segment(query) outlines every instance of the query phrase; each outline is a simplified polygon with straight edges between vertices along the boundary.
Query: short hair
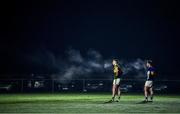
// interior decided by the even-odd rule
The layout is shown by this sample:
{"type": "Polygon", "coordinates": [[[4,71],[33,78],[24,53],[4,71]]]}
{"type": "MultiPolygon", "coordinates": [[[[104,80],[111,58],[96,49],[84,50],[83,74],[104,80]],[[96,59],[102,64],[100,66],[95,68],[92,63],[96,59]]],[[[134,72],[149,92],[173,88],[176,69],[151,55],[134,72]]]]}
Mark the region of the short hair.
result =
{"type": "Polygon", "coordinates": [[[119,62],[119,60],[115,58],[113,60],[117,62],[119,62]]]}
{"type": "Polygon", "coordinates": [[[147,64],[148,62],[150,65],[154,65],[153,64],[152,60],[147,60],[147,64]]]}

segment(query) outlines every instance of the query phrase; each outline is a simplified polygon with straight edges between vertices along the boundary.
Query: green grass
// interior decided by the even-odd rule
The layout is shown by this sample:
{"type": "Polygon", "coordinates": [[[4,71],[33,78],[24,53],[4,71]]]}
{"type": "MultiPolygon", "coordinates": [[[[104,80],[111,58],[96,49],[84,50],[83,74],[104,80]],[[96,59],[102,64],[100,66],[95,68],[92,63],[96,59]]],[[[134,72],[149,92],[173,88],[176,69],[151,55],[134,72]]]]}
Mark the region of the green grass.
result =
{"type": "Polygon", "coordinates": [[[141,113],[147,112],[154,113],[165,113],[163,112],[170,113],[180,113],[180,96],[174,95],[161,95],[155,96],[154,102],[152,103],[140,104],[138,103],[144,99],[143,95],[129,95],[127,94],[122,96],[121,101],[122,102],[110,103],[106,103],[106,104],[103,102],[110,100],[111,96],[110,94],[105,94],[101,93],[97,94],[79,93],[74,94],[68,93],[63,93],[61,94],[1,94],[0,97],[0,112],[3,113],[31,113],[38,113],[42,112],[47,113],[122,113],[120,112],[127,113],[132,113],[130,112],[141,113]]]}

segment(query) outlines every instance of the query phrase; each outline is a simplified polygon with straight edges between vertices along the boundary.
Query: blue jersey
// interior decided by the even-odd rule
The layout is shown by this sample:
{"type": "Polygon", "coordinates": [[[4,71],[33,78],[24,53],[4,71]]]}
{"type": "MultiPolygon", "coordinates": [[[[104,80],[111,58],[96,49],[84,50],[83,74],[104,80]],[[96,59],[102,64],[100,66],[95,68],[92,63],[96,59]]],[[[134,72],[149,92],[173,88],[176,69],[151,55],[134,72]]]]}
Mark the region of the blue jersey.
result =
{"type": "Polygon", "coordinates": [[[155,77],[156,71],[154,67],[149,67],[147,70],[147,81],[153,81],[155,77]]]}

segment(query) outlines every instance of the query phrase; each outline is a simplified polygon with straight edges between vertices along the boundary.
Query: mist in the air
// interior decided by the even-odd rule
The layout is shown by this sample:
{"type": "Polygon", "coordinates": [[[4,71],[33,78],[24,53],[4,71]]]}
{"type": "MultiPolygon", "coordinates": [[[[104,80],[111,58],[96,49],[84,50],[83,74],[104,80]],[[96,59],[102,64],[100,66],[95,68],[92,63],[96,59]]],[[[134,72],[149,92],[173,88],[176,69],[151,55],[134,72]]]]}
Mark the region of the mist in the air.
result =
{"type": "MultiPolygon", "coordinates": [[[[62,67],[60,66],[59,65],[60,72],[56,74],[53,74],[52,77],[59,80],[63,80],[80,79],[92,79],[97,78],[106,79],[110,79],[113,77],[112,68],[112,59],[104,59],[102,55],[98,51],[94,50],[90,50],[84,55],[83,56],[79,50],[71,49],[70,49],[66,51],[67,57],[65,61],[66,61],[62,67]]],[[[123,71],[123,78],[127,79],[128,78],[132,79],[143,78],[145,77],[145,69],[144,60],[140,59],[141,58],[134,59],[130,61],[127,61],[120,58],[117,59],[119,59],[119,63],[123,71]]]]}
{"type": "MultiPolygon", "coordinates": [[[[112,70],[112,58],[107,58],[105,59],[101,53],[95,50],[90,49],[85,53],[80,52],[80,50],[78,50],[70,48],[71,49],[66,50],[64,58],[55,55],[51,52],[50,51],[46,51],[43,53],[37,53],[32,56],[29,57],[29,59],[32,59],[33,64],[38,64],[39,66],[48,67],[48,69],[55,71],[50,74],[52,79],[61,80],[83,79],[98,79],[96,78],[103,79],[112,79],[113,75],[112,70]]],[[[141,79],[145,77],[145,69],[144,60],[137,58],[130,60],[126,60],[125,58],[115,57],[113,57],[119,60],[119,64],[122,70],[123,70],[123,74],[122,78],[127,79],[141,79]]]]}

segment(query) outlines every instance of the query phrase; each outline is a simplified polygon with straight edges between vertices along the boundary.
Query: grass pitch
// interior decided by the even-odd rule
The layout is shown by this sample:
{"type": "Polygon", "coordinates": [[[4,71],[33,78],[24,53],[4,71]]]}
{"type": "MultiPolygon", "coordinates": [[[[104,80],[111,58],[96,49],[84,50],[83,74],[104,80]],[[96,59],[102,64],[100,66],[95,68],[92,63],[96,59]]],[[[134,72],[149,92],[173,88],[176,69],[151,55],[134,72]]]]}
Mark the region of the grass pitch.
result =
{"type": "Polygon", "coordinates": [[[163,112],[170,113],[180,113],[180,96],[176,95],[156,95],[153,103],[148,103],[144,104],[140,103],[144,98],[143,95],[131,95],[127,94],[123,95],[120,102],[108,103],[103,103],[111,99],[111,95],[110,94],[106,94],[100,93],[99,94],[78,93],[74,94],[70,93],[60,93],[58,94],[0,94],[0,113],[133,113],[165,113],[163,112]]]}

